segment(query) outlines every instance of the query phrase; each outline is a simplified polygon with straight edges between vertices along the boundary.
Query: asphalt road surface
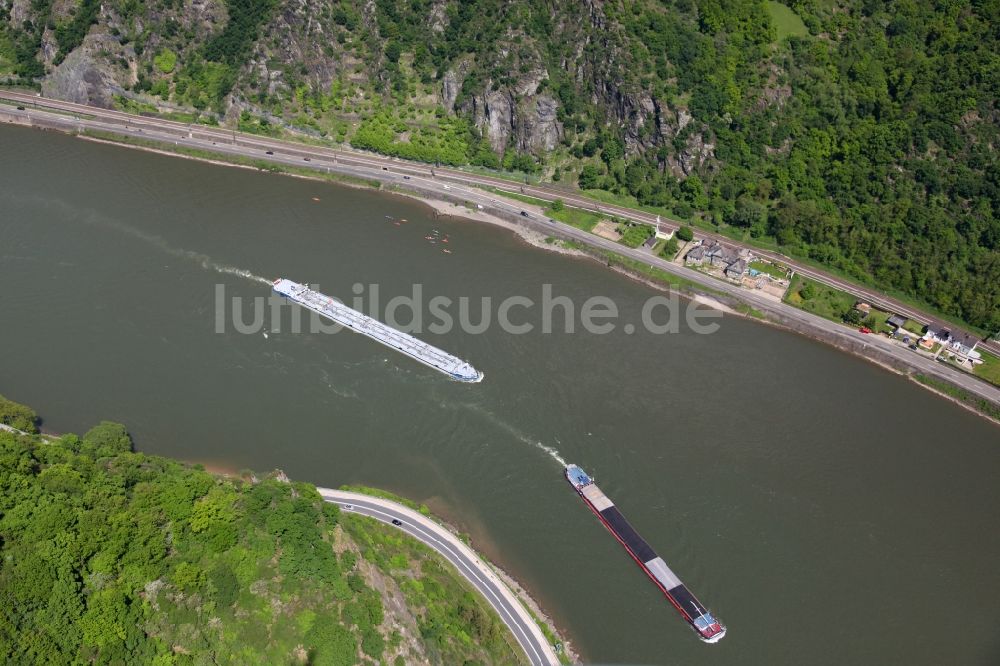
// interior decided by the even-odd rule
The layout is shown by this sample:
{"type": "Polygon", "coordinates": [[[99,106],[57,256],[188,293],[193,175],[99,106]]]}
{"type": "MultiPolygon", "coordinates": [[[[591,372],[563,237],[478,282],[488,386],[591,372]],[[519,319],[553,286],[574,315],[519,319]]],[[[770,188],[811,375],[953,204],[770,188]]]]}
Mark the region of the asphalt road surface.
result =
{"type": "MultiPolygon", "coordinates": [[[[776,312],[787,319],[827,331],[837,337],[880,349],[922,373],[942,378],[979,397],[1000,405],[1000,389],[967,373],[893,343],[881,336],[864,334],[741,287],[669,261],[638,248],[633,249],[547,217],[542,209],[482,190],[482,186],[523,193],[545,199],[561,198],[565,203],[648,222],[656,220],[650,213],[601,204],[578,196],[500,179],[367,154],[287,142],[218,128],[140,116],[39,97],[27,93],[0,91],[0,98],[13,100],[24,108],[0,104],[0,110],[9,116],[37,120],[70,132],[96,130],[224,154],[391,183],[403,189],[412,188],[428,196],[457,197],[488,212],[498,212],[516,216],[522,224],[543,233],[601,248],[690,280],[717,292],[723,292],[760,310],[776,312]]],[[[782,262],[812,278],[859,295],[876,304],[891,305],[891,300],[782,258],[782,262]]],[[[920,321],[935,321],[901,306],[893,309],[920,321]]],[[[1000,352],[1000,345],[990,340],[980,346],[1000,352]]],[[[755,249],[753,253],[766,257],[772,255],[755,249]]],[[[699,231],[699,236],[712,237],[699,231]]]]}
{"type": "Polygon", "coordinates": [[[422,542],[446,558],[481,594],[496,611],[521,646],[533,666],[547,666],[559,663],[557,656],[533,619],[518,599],[481,558],[449,531],[428,518],[396,502],[357,493],[321,488],[316,488],[325,500],[339,505],[342,511],[348,511],[371,517],[391,525],[393,520],[399,521],[397,528],[422,542]]]}
{"type": "MultiPolygon", "coordinates": [[[[428,177],[481,187],[488,187],[531,196],[547,201],[560,199],[568,206],[653,224],[659,219],[658,215],[631,208],[598,202],[572,190],[549,186],[522,185],[508,179],[445,168],[433,168],[428,165],[356,151],[317,147],[206,126],[133,115],[121,112],[40,97],[31,93],[12,91],[0,91],[0,97],[22,104],[28,109],[51,109],[113,124],[118,132],[122,123],[133,129],[135,134],[158,132],[203,139],[218,144],[241,145],[251,149],[252,156],[260,157],[260,153],[252,154],[252,148],[258,148],[265,153],[269,150],[303,160],[317,156],[343,165],[393,170],[397,173],[428,177]]],[[[784,264],[810,279],[850,293],[877,306],[926,324],[935,323],[956,331],[961,328],[942,321],[898,300],[870,288],[858,285],[775,252],[753,248],[754,255],[784,264]]],[[[728,237],[699,229],[698,236],[732,245],[737,243],[728,237]]],[[[981,346],[996,354],[1000,354],[1000,341],[989,339],[981,341],[981,346]]],[[[675,229],[681,222],[664,217],[663,225],[675,229]]]]}

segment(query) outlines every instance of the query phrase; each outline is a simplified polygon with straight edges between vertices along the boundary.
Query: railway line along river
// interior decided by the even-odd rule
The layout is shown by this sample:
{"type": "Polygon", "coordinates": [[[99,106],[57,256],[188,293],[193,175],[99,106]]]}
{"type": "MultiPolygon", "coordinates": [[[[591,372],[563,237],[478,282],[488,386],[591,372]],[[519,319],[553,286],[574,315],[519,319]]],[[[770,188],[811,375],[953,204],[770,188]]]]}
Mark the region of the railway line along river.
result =
{"type": "MultiPolygon", "coordinates": [[[[262,326],[254,327],[255,305],[278,275],[313,284],[350,304],[354,287],[376,285],[383,304],[420,286],[424,297],[468,298],[476,323],[482,299],[543,298],[542,287],[578,306],[597,294],[616,304],[622,321],[633,321],[654,292],[588,261],[532,249],[504,229],[431,215],[423,205],[383,194],[177,159],[20,128],[0,127],[0,201],[0,393],[38,409],[50,431],[81,431],[102,417],[125,422],[143,451],[234,469],[283,469],[288,475],[332,488],[348,482],[382,487],[424,503],[470,533],[475,543],[531,591],[589,661],[690,664],[996,663],[1000,661],[997,505],[1000,485],[1000,428],[894,375],[810,340],[739,318],[725,316],[712,334],[698,334],[687,325],[667,335],[619,325],[605,335],[576,331],[513,333],[496,324],[474,333],[459,325],[438,333],[426,325],[418,337],[472,363],[487,376],[482,384],[457,383],[360,335],[309,332],[293,333],[294,310],[264,308],[262,326]],[[594,476],[638,530],[729,628],[718,645],[704,646],[561,477],[560,459],[579,464],[594,476]]],[[[511,319],[532,322],[533,310],[511,309],[511,319]]]]}

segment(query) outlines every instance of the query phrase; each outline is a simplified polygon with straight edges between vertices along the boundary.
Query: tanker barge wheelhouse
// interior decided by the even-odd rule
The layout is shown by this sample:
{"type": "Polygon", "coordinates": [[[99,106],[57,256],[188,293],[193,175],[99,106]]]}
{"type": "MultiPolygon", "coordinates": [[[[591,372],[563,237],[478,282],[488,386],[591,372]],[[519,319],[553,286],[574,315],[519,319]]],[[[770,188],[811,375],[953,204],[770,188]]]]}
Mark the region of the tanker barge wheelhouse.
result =
{"type": "Polygon", "coordinates": [[[662,559],[628,522],[614,504],[578,465],[570,464],[565,469],[565,477],[601,521],[624,547],[683,617],[694,629],[702,641],[715,644],[725,635],[726,629],[701,603],[686,587],[662,559]]]}

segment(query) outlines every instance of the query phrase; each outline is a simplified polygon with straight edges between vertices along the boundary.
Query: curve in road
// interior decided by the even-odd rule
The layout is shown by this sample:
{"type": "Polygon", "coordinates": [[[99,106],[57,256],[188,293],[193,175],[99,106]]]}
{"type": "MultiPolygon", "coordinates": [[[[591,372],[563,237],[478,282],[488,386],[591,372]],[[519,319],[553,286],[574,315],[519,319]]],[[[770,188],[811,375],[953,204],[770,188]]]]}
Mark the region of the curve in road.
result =
{"type": "Polygon", "coordinates": [[[534,620],[515,595],[479,556],[449,531],[421,514],[393,501],[353,492],[321,488],[316,488],[324,500],[339,505],[342,509],[368,516],[391,525],[394,519],[401,523],[398,528],[422,542],[443,556],[472,584],[495,610],[518,642],[533,666],[549,666],[559,664],[558,657],[534,620]]]}

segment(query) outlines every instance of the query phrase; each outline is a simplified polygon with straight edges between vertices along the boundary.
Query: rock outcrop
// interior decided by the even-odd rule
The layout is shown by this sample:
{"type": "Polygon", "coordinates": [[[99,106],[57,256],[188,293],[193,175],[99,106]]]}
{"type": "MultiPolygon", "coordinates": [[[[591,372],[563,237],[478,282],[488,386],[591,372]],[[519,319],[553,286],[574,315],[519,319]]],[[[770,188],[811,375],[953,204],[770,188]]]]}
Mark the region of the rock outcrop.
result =
{"type": "Polygon", "coordinates": [[[114,92],[120,89],[106,63],[100,61],[93,55],[101,40],[95,37],[88,37],[81,46],[73,51],[42,81],[42,91],[43,95],[83,104],[87,104],[111,109],[114,92]]]}
{"type": "MultiPolygon", "coordinates": [[[[199,74],[182,75],[185,65],[203,63],[202,46],[222,30],[229,20],[225,0],[186,0],[144,6],[126,16],[120,5],[103,4],[98,21],[82,44],[56,66],[57,43],[52,28],[43,31],[39,58],[51,69],[42,82],[44,94],[83,103],[111,107],[114,95],[126,90],[140,102],[191,104],[204,111],[208,105],[234,123],[244,109],[278,124],[289,120],[278,100],[299,100],[297,121],[308,123],[317,106],[335,103],[325,96],[339,81],[351,88],[353,107],[340,121],[355,124],[382,103],[399,104],[400,72],[405,76],[411,106],[440,105],[445,113],[467,117],[498,156],[510,150],[543,156],[558,148],[565,135],[564,118],[585,113],[591,123],[587,132],[610,131],[623,139],[626,158],[651,154],[663,146],[671,147],[662,165],[682,179],[715,158],[711,136],[681,108],[674,108],[641,86],[626,69],[629,59],[619,24],[607,14],[601,0],[583,0],[572,13],[554,8],[551,40],[570,46],[554,64],[550,47],[513,22],[485,48],[454,56],[439,71],[417,75],[412,52],[391,63],[385,51],[393,28],[381,18],[375,0],[344,3],[333,10],[326,0],[282,0],[263,25],[245,60],[234,72],[232,91],[221,104],[206,97],[204,81],[192,84],[199,74]],[[176,71],[160,73],[153,59],[166,48],[177,54],[176,71]],[[568,111],[562,107],[568,80],[578,108],[568,111]],[[200,84],[200,99],[183,91],[200,84]],[[159,92],[150,93],[151,83],[160,80],[159,92]],[[312,104],[307,108],[300,102],[307,94],[312,104]]],[[[454,5],[445,0],[433,0],[426,7],[426,30],[443,36],[456,16],[454,5]]],[[[33,7],[30,0],[8,0],[10,21],[32,20],[33,7]]],[[[71,15],[73,0],[55,0],[53,10],[61,22],[71,15]]],[[[780,104],[786,90],[777,88],[767,101],[780,104]]]]}

